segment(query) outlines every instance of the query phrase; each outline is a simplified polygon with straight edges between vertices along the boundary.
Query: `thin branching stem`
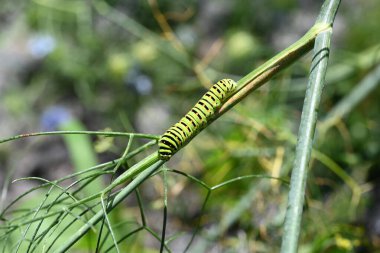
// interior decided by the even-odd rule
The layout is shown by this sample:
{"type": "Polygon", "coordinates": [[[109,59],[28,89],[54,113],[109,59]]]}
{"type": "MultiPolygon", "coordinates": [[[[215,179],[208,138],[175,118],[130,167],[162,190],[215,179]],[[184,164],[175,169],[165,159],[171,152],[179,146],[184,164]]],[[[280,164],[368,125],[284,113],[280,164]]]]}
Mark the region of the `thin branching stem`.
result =
{"type": "MultiPolygon", "coordinates": [[[[144,170],[131,182],[121,191],[116,195],[110,206],[107,207],[107,210],[110,210],[115,207],[123,200],[151,175],[157,170],[161,167],[164,162],[160,160],[158,161],[148,168],[144,170]]],[[[102,219],[104,214],[103,210],[101,210],[89,220],[88,223],[83,226],[63,244],[56,252],[65,252],[83,236],[90,229],[91,225],[95,224],[102,219]]]]}
{"type": "Polygon", "coordinates": [[[47,132],[39,132],[22,134],[2,139],[0,139],[0,144],[3,143],[16,140],[19,139],[38,136],[64,135],[94,135],[98,136],[115,137],[129,137],[133,135],[134,137],[139,138],[148,139],[152,139],[156,140],[160,137],[156,135],[147,134],[129,133],[122,132],[102,131],[49,131],[47,132]]]}

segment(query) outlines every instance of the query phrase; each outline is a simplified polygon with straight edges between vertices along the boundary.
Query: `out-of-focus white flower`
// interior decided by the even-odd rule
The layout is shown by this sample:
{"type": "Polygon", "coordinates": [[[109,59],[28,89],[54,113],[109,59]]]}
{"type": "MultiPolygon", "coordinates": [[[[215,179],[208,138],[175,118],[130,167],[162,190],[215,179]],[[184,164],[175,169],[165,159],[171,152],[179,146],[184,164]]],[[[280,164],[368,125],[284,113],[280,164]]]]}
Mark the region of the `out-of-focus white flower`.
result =
{"type": "Polygon", "coordinates": [[[56,42],[54,38],[52,36],[48,35],[35,35],[28,40],[27,46],[29,50],[33,57],[40,59],[46,56],[54,50],[56,46],[56,42]]]}

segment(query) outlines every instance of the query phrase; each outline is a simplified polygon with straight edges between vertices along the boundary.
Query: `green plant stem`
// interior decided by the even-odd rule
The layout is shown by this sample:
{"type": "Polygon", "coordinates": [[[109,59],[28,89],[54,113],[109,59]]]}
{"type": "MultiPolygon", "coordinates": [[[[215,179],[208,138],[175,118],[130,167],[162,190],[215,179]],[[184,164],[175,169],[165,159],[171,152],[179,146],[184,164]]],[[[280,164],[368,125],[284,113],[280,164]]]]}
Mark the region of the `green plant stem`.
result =
{"type": "MultiPolygon", "coordinates": [[[[281,249],[281,253],[293,253],[297,252],[302,216],[307,175],[307,171],[310,160],[313,140],[317,118],[317,114],[324,84],[325,72],[326,74],[330,45],[330,41],[332,30],[328,30],[317,36],[314,50],[314,54],[309,81],[302,113],[297,144],[294,164],[291,178],[290,191],[288,197],[288,206],[286,214],[281,249]]],[[[332,24],[341,0],[327,0],[323,5],[319,16],[317,22],[332,24]]]]}
{"type": "Polygon", "coordinates": [[[305,35],[296,42],[288,47],[248,74],[242,78],[237,82],[238,90],[235,94],[228,99],[218,111],[214,118],[218,117],[230,109],[236,104],[238,103],[254,90],[261,86],[276,74],[293,63],[312,49],[316,37],[320,33],[329,29],[331,24],[327,23],[317,22],[305,35]]]}
{"type": "MultiPolygon", "coordinates": [[[[165,162],[160,160],[151,166],[143,171],[130,183],[120,192],[116,195],[113,201],[108,205],[107,210],[111,210],[113,208],[121,202],[143,182],[158,169],[165,162]]],[[[58,249],[54,252],[67,252],[70,248],[73,245],[85,234],[86,234],[89,229],[102,219],[104,214],[103,210],[100,210],[84,225],[73,235],[58,249]]],[[[140,162],[141,166],[146,166],[140,162]]]]}
{"type": "Polygon", "coordinates": [[[132,135],[136,138],[150,139],[155,140],[159,139],[159,136],[151,134],[139,134],[131,133],[119,132],[97,131],[53,131],[51,132],[40,132],[16,135],[8,138],[2,139],[0,139],[0,143],[2,143],[19,139],[37,136],[50,135],[55,135],[76,134],[82,134],[93,135],[112,136],[122,136],[129,137],[132,135]]]}
{"type": "Polygon", "coordinates": [[[99,193],[90,196],[86,198],[80,200],[76,202],[71,205],[67,206],[68,210],[79,205],[87,202],[94,199],[105,196],[108,193],[117,186],[131,179],[138,174],[143,172],[146,169],[159,161],[158,154],[157,152],[154,153],[148,156],[133,166],[123,173],[118,177],[109,185],[99,193]]]}
{"type": "Polygon", "coordinates": [[[138,163],[133,166],[118,177],[107,187],[102,191],[102,194],[105,194],[109,192],[114,188],[119,185],[134,177],[136,175],[140,173],[145,170],[145,169],[158,162],[159,160],[158,152],[155,152],[142,160],[138,163]]]}
{"type": "Polygon", "coordinates": [[[3,139],[0,139],[0,144],[3,143],[23,138],[38,136],[55,135],[73,135],[84,134],[88,135],[105,136],[119,136],[130,137],[132,134],[135,138],[154,139],[159,139],[159,136],[155,135],[146,134],[130,133],[121,132],[101,131],[52,131],[50,132],[39,132],[23,134],[18,135],[3,139]]]}
{"type": "MultiPolygon", "coordinates": [[[[212,118],[209,119],[207,124],[210,124],[229,110],[253,91],[261,86],[277,73],[284,69],[311,50],[311,49],[318,34],[330,28],[330,24],[328,23],[317,22],[305,35],[296,42],[276,55],[260,66],[242,78],[237,83],[237,90],[215,113],[212,118]]],[[[200,131],[191,137],[194,138],[200,131]]],[[[190,142],[190,141],[181,147],[182,148],[190,142]]]]}

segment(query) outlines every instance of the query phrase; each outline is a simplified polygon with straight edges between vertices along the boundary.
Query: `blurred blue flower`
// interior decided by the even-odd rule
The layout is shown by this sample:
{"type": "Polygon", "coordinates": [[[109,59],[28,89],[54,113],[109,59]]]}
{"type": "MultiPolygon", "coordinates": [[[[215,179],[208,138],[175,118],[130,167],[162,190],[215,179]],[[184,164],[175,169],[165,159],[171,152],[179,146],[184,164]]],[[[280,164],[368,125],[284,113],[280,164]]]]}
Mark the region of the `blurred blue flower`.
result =
{"type": "Polygon", "coordinates": [[[52,106],[45,110],[42,115],[40,121],[41,127],[43,131],[53,131],[58,129],[60,125],[68,122],[72,120],[72,116],[68,109],[62,106],[52,106]]]}
{"type": "Polygon", "coordinates": [[[135,87],[138,93],[142,95],[147,95],[151,93],[152,88],[152,84],[151,80],[148,76],[144,75],[139,75],[135,80],[135,87]]]}
{"type": "Polygon", "coordinates": [[[151,80],[150,77],[142,73],[138,67],[133,67],[128,73],[126,77],[125,78],[125,82],[128,88],[128,86],[133,88],[138,94],[143,95],[147,95],[151,93],[153,85],[151,80]]]}
{"type": "Polygon", "coordinates": [[[27,46],[31,54],[35,57],[39,59],[44,57],[50,53],[54,50],[56,46],[56,42],[54,38],[52,36],[48,35],[36,35],[34,36],[28,40],[27,46]]]}

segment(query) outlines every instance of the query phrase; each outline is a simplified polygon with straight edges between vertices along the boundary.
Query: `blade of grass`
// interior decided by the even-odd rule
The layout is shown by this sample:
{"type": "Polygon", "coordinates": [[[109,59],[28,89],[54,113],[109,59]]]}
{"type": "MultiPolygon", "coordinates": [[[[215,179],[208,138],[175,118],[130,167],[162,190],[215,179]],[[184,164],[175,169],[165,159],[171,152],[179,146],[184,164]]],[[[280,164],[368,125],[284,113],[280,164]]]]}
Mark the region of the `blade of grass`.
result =
{"type": "MultiPolygon", "coordinates": [[[[97,157],[94,150],[90,136],[86,135],[63,135],[63,139],[66,147],[69,154],[70,159],[74,169],[74,171],[78,172],[90,167],[92,167],[98,164],[97,157]]],[[[63,123],[59,124],[58,129],[64,131],[86,131],[85,127],[78,119],[73,118],[63,123]]],[[[90,185],[84,190],[86,194],[90,195],[91,193],[99,191],[104,187],[103,183],[100,179],[96,179],[93,184],[90,185]]]]}
{"type": "Polygon", "coordinates": [[[350,112],[377,87],[380,83],[380,64],[375,69],[366,76],[356,87],[329,112],[321,123],[320,125],[321,131],[325,131],[334,125],[346,115],[350,112]]]}
{"type": "MultiPolygon", "coordinates": [[[[333,31],[330,29],[317,35],[314,48],[314,55],[311,67],[311,71],[309,81],[302,113],[296,150],[294,165],[291,178],[290,189],[288,197],[288,206],[286,214],[281,249],[281,253],[293,253],[297,252],[304,199],[307,175],[307,171],[311,155],[314,134],[316,125],[318,109],[324,85],[324,80],[327,67],[330,45],[330,39],[333,31]]],[[[332,25],[341,0],[326,0],[323,5],[319,17],[316,21],[332,25]]]]}

